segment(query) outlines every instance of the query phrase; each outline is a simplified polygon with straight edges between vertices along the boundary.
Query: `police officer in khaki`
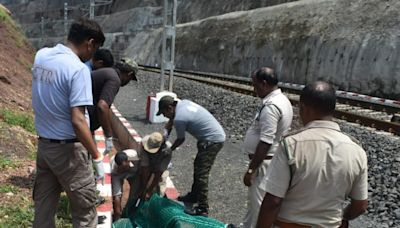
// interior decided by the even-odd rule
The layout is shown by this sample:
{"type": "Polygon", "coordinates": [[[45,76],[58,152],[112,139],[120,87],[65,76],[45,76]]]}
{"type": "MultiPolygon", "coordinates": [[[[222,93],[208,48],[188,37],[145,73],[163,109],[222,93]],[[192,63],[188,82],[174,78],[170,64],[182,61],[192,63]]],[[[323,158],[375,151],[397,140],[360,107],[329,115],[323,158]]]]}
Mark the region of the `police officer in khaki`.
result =
{"type": "Polygon", "coordinates": [[[267,171],[267,175],[261,185],[267,193],[264,198],[260,211],[257,224],[257,228],[278,227],[284,228],[329,227],[347,227],[349,221],[364,213],[367,208],[368,187],[367,178],[367,158],[364,150],[348,136],[342,133],[338,124],[332,121],[336,100],[335,90],[327,83],[319,81],[306,86],[303,90],[300,99],[300,117],[305,127],[299,131],[285,137],[282,141],[267,171]],[[349,196],[351,203],[343,210],[342,205],[349,196]]]}
{"type": "Polygon", "coordinates": [[[252,123],[246,134],[243,147],[244,153],[248,154],[250,161],[248,169],[244,176],[244,184],[249,187],[248,192],[248,209],[243,226],[246,228],[254,228],[256,225],[259,211],[265,192],[259,185],[264,178],[267,169],[283,135],[288,133],[292,122],[293,114],[292,105],[288,99],[277,86],[278,80],[272,68],[264,67],[254,71],[252,75],[252,80],[255,92],[261,99],[261,103],[252,123]]]}

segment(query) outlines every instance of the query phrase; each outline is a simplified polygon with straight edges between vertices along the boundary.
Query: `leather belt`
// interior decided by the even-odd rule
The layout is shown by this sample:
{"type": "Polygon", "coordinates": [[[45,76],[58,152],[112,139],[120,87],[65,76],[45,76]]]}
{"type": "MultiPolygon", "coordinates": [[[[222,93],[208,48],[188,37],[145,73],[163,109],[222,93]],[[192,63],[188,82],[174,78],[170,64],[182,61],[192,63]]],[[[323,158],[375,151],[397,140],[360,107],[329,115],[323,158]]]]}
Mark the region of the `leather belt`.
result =
{"type": "MultiPolygon", "coordinates": [[[[270,160],[274,157],[269,155],[268,155],[263,159],[266,160],[270,160]]],[[[248,154],[249,159],[252,160],[254,158],[254,154],[248,154]]]]}
{"type": "Polygon", "coordinates": [[[74,143],[79,142],[79,140],[77,138],[71,139],[60,140],[56,139],[50,139],[42,137],[39,136],[39,140],[44,142],[53,143],[63,144],[74,143]]]}
{"type": "Polygon", "coordinates": [[[311,226],[305,225],[294,223],[284,222],[280,220],[275,220],[274,223],[274,225],[278,226],[280,228],[311,228],[311,226]]]}

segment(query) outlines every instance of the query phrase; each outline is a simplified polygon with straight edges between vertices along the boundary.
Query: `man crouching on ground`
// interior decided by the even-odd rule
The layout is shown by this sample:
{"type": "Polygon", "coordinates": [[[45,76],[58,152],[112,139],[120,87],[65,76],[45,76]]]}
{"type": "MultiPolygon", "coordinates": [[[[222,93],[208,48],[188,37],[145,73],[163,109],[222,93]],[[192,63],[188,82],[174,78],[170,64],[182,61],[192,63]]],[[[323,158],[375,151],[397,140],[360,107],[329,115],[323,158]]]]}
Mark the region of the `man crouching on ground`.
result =
{"type": "Polygon", "coordinates": [[[141,145],[138,151],[131,149],[125,150],[116,154],[110,161],[112,170],[112,189],[114,213],[114,221],[122,217],[122,208],[121,201],[123,190],[123,182],[126,178],[130,185],[130,199],[135,201],[139,198],[144,199],[149,199],[153,192],[159,192],[159,184],[161,181],[161,176],[167,168],[171,159],[170,143],[165,141],[164,137],[158,131],[144,137],[143,137],[141,145]],[[150,184],[149,181],[151,176],[154,176],[150,184]]]}

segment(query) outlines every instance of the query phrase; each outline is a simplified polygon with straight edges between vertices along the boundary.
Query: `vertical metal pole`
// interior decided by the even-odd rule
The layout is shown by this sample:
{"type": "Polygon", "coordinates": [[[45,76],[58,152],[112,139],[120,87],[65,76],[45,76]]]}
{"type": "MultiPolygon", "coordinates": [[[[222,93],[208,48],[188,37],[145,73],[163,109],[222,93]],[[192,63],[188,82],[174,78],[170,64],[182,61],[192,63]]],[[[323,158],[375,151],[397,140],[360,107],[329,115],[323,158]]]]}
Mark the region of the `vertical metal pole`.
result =
{"type": "Polygon", "coordinates": [[[164,73],[165,73],[166,55],[166,33],[167,19],[168,1],[169,0],[164,0],[163,20],[163,28],[162,43],[162,47],[161,66],[161,76],[160,74],[161,80],[160,91],[162,91],[164,90],[165,80],[164,73]]]}
{"type": "Polygon", "coordinates": [[[44,31],[45,23],[43,15],[41,18],[41,42],[40,46],[43,47],[44,43],[44,31]]]}
{"type": "Polygon", "coordinates": [[[66,1],[64,4],[64,32],[65,36],[67,36],[68,30],[68,4],[66,1]]]}
{"type": "Polygon", "coordinates": [[[89,16],[89,19],[93,20],[94,18],[94,14],[95,0],[90,0],[89,16]]]}
{"type": "Polygon", "coordinates": [[[174,64],[175,50],[175,46],[176,26],[177,8],[177,0],[173,0],[173,5],[172,22],[172,26],[171,26],[174,32],[172,36],[170,37],[171,39],[171,48],[170,57],[171,65],[169,81],[169,91],[172,92],[173,88],[173,78],[174,70],[175,62],[174,64]]]}

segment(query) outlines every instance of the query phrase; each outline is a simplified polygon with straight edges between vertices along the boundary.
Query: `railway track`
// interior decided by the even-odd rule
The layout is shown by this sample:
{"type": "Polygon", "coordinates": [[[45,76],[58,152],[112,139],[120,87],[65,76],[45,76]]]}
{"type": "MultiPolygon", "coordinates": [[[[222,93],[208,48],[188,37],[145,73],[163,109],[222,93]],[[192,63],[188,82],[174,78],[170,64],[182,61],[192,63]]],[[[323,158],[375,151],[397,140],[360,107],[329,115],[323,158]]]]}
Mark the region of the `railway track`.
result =
{"type": "MultiPolygon", "coordinates": [[[[373,97],[342,91],[337,91],[337,96],[338,104],[334,116],[339,119],[354,123],[395,134],[400,136],[400,123],[396,122],[391,122],[391,118],[396,114],[400,114],[400,102],[373,97]]],[[[219,87],[240,93],[255,96],[250,78],[202,72],[182,70],[177,69],[173,72],[175,76],[219,87]]],[[[304,86],[302,85],[287,83],[279,83],[279,87],[286,93],[292,104],[297,105],[299,101],[299,94],[304,86]]],[[[148,71],[156,73],[160,73],[160,69],[157,67],[140,65],[140,70],[148,71]]]]}

